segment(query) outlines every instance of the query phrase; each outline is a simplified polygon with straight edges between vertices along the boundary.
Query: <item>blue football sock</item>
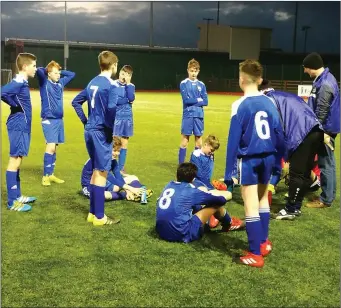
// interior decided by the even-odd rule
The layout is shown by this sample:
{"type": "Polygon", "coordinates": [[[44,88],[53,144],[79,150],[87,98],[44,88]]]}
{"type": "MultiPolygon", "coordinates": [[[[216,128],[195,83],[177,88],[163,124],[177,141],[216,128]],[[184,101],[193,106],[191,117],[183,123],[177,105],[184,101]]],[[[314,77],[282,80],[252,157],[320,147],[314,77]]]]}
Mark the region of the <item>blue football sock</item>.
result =
{"type": "Polygon", "coordinates": [[[95,185],[90,184],[88,188],[88,189],[90,196],[90,207],[89,211],[91,214],[95,214],[94,205],[94,201],[93,186],[95,185]]]}
{"type": "Polygon", "coordinates": [[[20,175],[20,169],[18,169],[17,172],[17,178],[16,176],[17,182],[17,196],[18,198],[21,197],[21,190],[20,175]]]}
{"type": "Polygon", "coordinates": [[[264,208],[260,208],[259,211],[260,220],[262,225],[262,230],[263,230],[262,234],[261,243],[263,243],[268,239],[269,231],[270,213],[270,208],[268,207],[264,208]]]}
{"type": "Polygon", "coordinates": [[[129,185],[135,188],[139,188],[143,186],[138,180],[133,180],[135,181],[132,181],[129,185]]]}
{"type": "Polygon", "coordinates": [[[220,219],[221,225],[222,223],[223,228],[229,228],[231,224],[231,222],[232,220],[230,216],[226,210],[225,208],[225,215],[220,219]]]}
{"type": "Polygon", "coordinates": [[[56,153],[54,153],[52,159],[52,165],[51,174],[55,173],[54,172],[56,161],[56,153]]]}
{"type": "Polygon", "coordinates": [[[126,192],[114,192],[112,191],[110,192],[112,196],[112,200],[122,200],[126,198],[126,192]]]}
{"type": "Polygon", "coordinates": [[[52,173],[52,167],[53,159],[53,155],[48,153],[44,153],[44,176],[49,175],[53,174],[52,173]]]}
{"type": "Polygon", "coordinates": [[[104,216],[104,207],[105,197],[104,195],[105,189],[104,185],[102,188],[102,186],[92,185],[92,190],[90,194],[90,196],[93,195],[94,201],[94,212],[95,216],[99,219],[102,219],[104,216]]]}
{"type": "Polygon", "coordinates": [[[6,171],[6,179],[8,198],[8,203],[10,204],[16,199],[17,199],[18,194],[17,189],[18,191],[17,180],[17,171],[6,171]]]}
{"type": "Polygon", "coordinates": [[[263,234],[262,229],[262,225],[259,216],[251,217],[253,216],[246,216],[245,220],[246,222],[246,230],[248,239],[249,247],[249,251],[254,254],[257,255],[261,255],[260,251],[260,247],[262,235],[263,234]]]}
{"type": "Polygon", "coordinates": [[[119,162],[118,162],[120,170],[124,170],[123,169],[125,165],[127,153],[127,149],[125,149],[121,148],[119,158],[119,162]]]}
{"type": "Polygon", "coordinates": [[[178,156],[179,165],[180,164],[185,162],[186,154],[187,149],[185,148],[181,148],[180,146],[178,156]]]}

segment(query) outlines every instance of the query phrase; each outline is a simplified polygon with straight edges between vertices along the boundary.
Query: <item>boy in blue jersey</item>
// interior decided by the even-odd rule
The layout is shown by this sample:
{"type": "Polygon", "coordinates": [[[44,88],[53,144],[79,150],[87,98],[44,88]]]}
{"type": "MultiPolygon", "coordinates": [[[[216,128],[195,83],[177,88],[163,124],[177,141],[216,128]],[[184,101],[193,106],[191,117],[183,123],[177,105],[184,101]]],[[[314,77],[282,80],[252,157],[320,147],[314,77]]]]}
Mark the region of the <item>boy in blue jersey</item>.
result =
{"type": "Polygon", "coordinates": [[[117,108],[114,129],[114,135],[120,137],[122,142],[122,146],[119,157],[119,164],[120,170],[123,170],[126,161],[128,142],[130,137],[133,136],[133,122],[132,105],[135,99],[135,86],[131,82],[133,70],[130,65],[125,65],[120,71],[119,76],[118,83],[121,89],[118,100],[117,104],[117,108]]]}
{"type": "Polygon", "coordinates": [[[104,194],[108,172],[111,168],[111,162],[113,143],[113,132],[118,94],[118,84],[111,77],[117,73],[118,57],[110,51],[104,51],[99,54],[98,59],[101,73],[90,81],[86,88],[77,95],[71,103],[81,121],[85,126],[85,134],[84,132],[86,146],[92,163],[93,169],[90,185],[90,207],[87,221],[91,223],[95,226],[111,225],[120,222],[119,218],[112,220],[105,215],[104,210],[104,203],[105,199],[104,194]],[[88,103],[88,120],[82,109],[82,105],[86,100],[88,103]]]}
{"type": "Polygon", "coordinates": [[[208,106],[208,99],[205,84],[197,79],[200,69],[199,62],[193,59],[188,62],[188,77],[180,83],[180,89],[183,105],[183,111],[181,132],[182,136],[178,156],[178,160],[179,164],[184,162],[186,157],[186,152],[189,141],[189,137],[194,134],[195,138],[195,148],[201,148],[202,142],[202,137],[204,129],[204,113],[203,106],[208,106]]]}
{"type": "Polygon", "coordinates": [[[61,67],[56,61],[52,61],[44,68],[40,66],[37,70],[37,75],[39,84],[41,100],[41,110],[42,126],[46,144],[46,148],[44,156],[44,169],[42,181],[42,186],[50,186],[52,182],[60,184],[65,182],[60,179],[54,175],[54,171],[56,160],[56,148],[59,144],[64,143],[63,103],[63,95],[64,87],[75,77],[75,73],[65,70],[61,71],[61,67]]]}
{"type": "MultiPolygon", "coordinates": [[[[115,136],[113,139],[114,144],[113,148],[112,157],[111,169],[108,175],[104,193],[105,195],[105,200],[121,200],[125,199],[127,200],[139,202],[141,199],[141,189],[144,185],[140,183],[139,179],[134,175],[126,175],[123,177],[120,171],[119,166],[117,162],[118,157],[119,157],[122,144],[119,137],[115,136]]],[[[92,164],[90,158],[85,164],[82,171],[81,179],[82,191],[85,196],[90,198],[90,193],[89,188],[93,169],[92,164]]],[[[151,197],[153,193],[152,189],[147,189],[147,199],[151,197]]]]}
{"type": "MultiPolygon", "coordinates": [[[[198,168],[197,174],[192,184],[197,188],[201,189],[204,188],[204,191],[213,190],[215,189],[211,182],[214,166],[214,152],[219,149],[220,145],[219,139],[212,135],[209,135],[204,141],[203,146],[199,149],[194,150],[191,155],[190,162],[194,164],[198,168]]],[[[244,226],[243,221],[235,217],[231,217],[231,229],[235,230],[239,229],[244,226]]],[[[209,220],[209,227],[214,228],[219,224],[219,220],[218,220],[212,215],[209,220]]]]}
{"type": "MultiPolygon", "coordinates": [[[[311,174],[314,164],[316,154],[323,144],[323,134],[322,127],[314,113],[301,97],[294,94],[275,90],[269,87],[266,80],[262,82],[263,93],[267,96],[272,99],[283,123],[286,149],[285,154],[283,158],[290,163],[289,168],[289,197],[285,207],[275,216],[276,219],[283,220],[290,220],[301,215],[301,208],[304,197],[313,183],[311,179],[311,174]]],[[[277,174],[279,173],[280,163],[280,158],[277,163],[277,174]]]]}
{"type": "Polygon", "coordinates": [[[16,64],[18,73],[14,79],[9,83],[1,88],[1,100],[8,104],[11,109],[11,113],[8,118],[7,123],[7,127],[10,146],[10,157],[6,173],[6,179],[8,198],[7,208],[10,210],[21,212],[26,212],[31,210],[31,206],[27,204],[35,201],[36,197],[26,197],[21,194],[20,177],[20,168],[23,157],[28,156],[29,149],[30,145],[31,135],[32,107],[28,82],[28,78],[33,78],[36,72],[36,58],[33,54],[27,53],[21,53],[17,55],[16,64]]]}
{"type": "Polygon", "coordinates": [[[264,267],[264,256],[270,253],[272,245],[268,238],[270,214],[268,199],[268,185],[275,162],[276,155],[283,156],[284,150],[284,140],[282,127],[278,112],[271,99],[262,94],[258,90],[263,71],[262,66],[255,60],[246,60],[239,64],[239,84],[244,93],[243,97],[233,103],[232,107],[230,128],[227,149],[226,166],[224,180],[225,184],[229,186],[233,184],[232,176],[234,172],[236,159],[239,158],[241,192],[244,203],[246,227],[249,246],[249,252],[244,256],[240,257],[241,264],[257,267],[264,267]]]}
{"type": "Polygon", "coordinates": [[[227,201],[231,199],[231,192],[222,192],[214,191],[205,192],[194,187],[192,183],[197,173],[197,167],[191,163],[181,163],[177,169],[177,181],[171,181],[166,185],[157,201],[156,218],[156,231],[162,239],[172,242],[181,242],[188,243],[200,239],[204,232],[204,226],[207,220],[213,215],[222,223],[222,231],[229,232],[231,225],[231,220],[223,206],[227,201]]]}

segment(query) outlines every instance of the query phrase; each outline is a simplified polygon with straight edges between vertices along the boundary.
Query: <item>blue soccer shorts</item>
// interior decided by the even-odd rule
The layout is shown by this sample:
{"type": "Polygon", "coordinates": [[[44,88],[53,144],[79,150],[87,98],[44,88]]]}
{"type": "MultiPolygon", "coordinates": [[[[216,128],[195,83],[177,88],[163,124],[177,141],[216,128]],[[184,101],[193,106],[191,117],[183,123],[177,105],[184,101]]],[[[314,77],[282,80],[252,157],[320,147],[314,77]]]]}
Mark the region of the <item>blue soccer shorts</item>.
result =
{"type": "Polygon", "coordinates": [[[182,121],[181,134],[188,136],[192,135],[197,136],[202,136],[204,131],[204,119],[202,118],[183,118],[182,121]]]}
{"type": "Polygon", "coordinates": [[[10,156],[13,157],[21,157],[28,156],[30,146],[31,134],[31,133],[26,132],[18,130],[8,130],[8,134],[10,146],[10,156]]]}
{"type": "Polygon", "coordinates": [[[101,171],[111,171],[112,151],[113,147],[112,140],[112,136],[109,136],[108,133],[103,130],[86,130],[84,134],[85,138],[86,147],[92,163],[93,169],[101,171]]]}
{"type": "Polygon", "coordinates": [[[64,143],[64,123],[63,119],[43,119],[42,121],[42,125],[44,136],[47,144],[48,143],[54,143],[59,144],[64,143]]]}
{"type": "Polygon", "coordinates": [[[112,133],[116,136],[123,137],[129,137],[133,136],[133,120],[131,119],[115,119],[114,126],[114,133],[112,133]]]}
{"type": "Polygon", "coordinates": [[[185,243],[187,243],[201,239],[204,233],[204,229],[203,224],[199,218],[195,215],[193,215],[191,219],[188,222],[188,224],[186,228],[186,232],[184,234],[182,241],[185,243]]]}
{"type": "Polygon", "coordinates": [[[249,185],[264,184],[268,184],[270,180],[273,168],[275,164],[276,159],[274,154],[272,154],[262,157],[255,157],[257,156],[249,157],[243,157],[238,160],[238,168],[240,180],[240,185],[249,185]]]}

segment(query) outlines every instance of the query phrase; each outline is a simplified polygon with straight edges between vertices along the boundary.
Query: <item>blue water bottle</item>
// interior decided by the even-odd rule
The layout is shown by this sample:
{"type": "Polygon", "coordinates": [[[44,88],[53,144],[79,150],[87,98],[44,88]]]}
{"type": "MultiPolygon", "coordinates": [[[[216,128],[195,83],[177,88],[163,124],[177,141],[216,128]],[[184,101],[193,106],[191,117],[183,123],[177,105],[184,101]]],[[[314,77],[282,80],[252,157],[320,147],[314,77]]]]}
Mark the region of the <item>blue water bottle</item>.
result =
{"type": "Polygon", "coordinates": [[[148,203],[147,198],[146,186],[142,186],[141,188],[142,188],[141,198],[141,202],[139,203],[143,204],[147,204],[148,203]]]}

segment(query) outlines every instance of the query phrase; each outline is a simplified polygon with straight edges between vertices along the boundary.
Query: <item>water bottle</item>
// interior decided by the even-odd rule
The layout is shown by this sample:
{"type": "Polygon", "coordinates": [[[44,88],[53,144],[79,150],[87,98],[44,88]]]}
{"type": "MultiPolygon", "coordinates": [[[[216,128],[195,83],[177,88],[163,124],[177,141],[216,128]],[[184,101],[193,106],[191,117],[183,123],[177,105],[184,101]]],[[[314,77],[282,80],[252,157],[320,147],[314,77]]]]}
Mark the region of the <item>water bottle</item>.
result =
{"type": "Polygon", "coordinates": [[[143,204],[147,204],[148,203],[147,198],[146,186],[142,186],[141,188],[142,188],[141,198],[141,202],[139,203],[143,204]]]}

